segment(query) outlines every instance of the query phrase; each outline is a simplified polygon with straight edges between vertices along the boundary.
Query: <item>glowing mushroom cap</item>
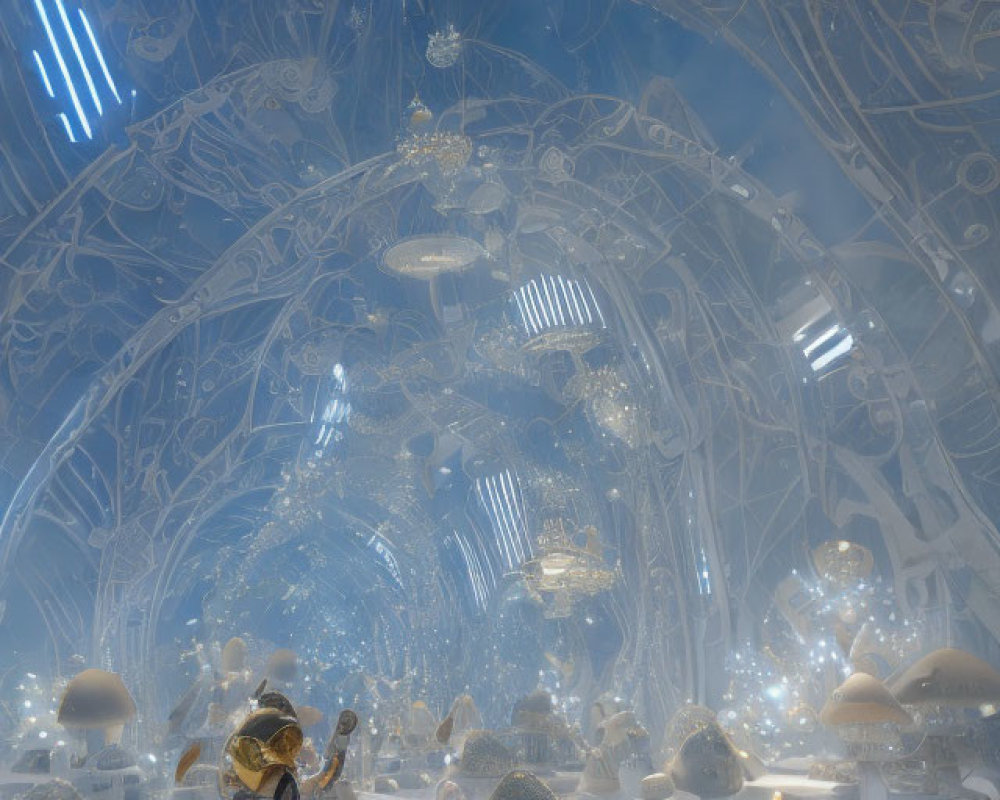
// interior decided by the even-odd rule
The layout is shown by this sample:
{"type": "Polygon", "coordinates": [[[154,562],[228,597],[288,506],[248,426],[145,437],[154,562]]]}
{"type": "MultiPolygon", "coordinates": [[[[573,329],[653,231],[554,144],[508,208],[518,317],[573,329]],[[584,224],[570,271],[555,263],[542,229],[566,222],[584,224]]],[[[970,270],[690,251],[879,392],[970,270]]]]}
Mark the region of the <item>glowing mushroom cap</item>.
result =
{"type": "Polygon", "coordinates": [[[641,779],[640,784],[640,796],[641,800],[665,800],[673,794],[674,790],[673,782],[669,776],[663,773],[653,773],[641,779]]]}
{"type": "Polygon", "coordinates": [[[461,788],[455,782],[448,780],[443,780],[438,785],[435,792],[435,800],[466,800],[465,795],[461,788]]]}
{"type": "Polygon", "coordinates": [[[670,767],[670,775],[676,788],[703,798],[718,798],[736,794],[743,786],[743,776],[739,757],[731,742],[717,723],[713,722],[690,734],[681,746],[670,767]]]}
{"type": "Polygon", "coordinates": [[[894,723],[900,725],[909,725],[912,721],[910,715],[902,708],[890,692],[877,677],[862,672],[853,674],[834,691],[820,713],[820,720],[823,724],[832,726],[874,723],[894,723]]]}
{"type": "Polygon", "coordinates": [[[223,671],[228,673],[239,672],[246,669],[248,654],[248,647],[245,641],[240,637],[233,637],[227,642],[222,651],[221,658],[221,667],[223,671]]]}
{"type": "Polygon", "coordinates": [[[268,659],[266,671],[269,679],[285,682],[290,682],[296,677],[298,665],[298,659],[296,653],[289,649],[281,648],[274,651],[268,659]]]}
{"type": "Polygon", "coordinates": [[[548,718],[553,712],[554,708],[551,695],[543,690],[537,690],[517,701],[512,711],[511,724],[516,727],[531,727],[537,724],[541,718],[548,718]]]}
{"type": "Polygon", "coordinates": [[[516,765],[516,760],[514,756],[503,744],[500,740],[487,731],[477,731],[471,733],[466,740],[463,747],[460,761],[462,773],[469,777],[500,777],[516,765]]]}
{"type": "Polygon", "coordinates": [[[67,686],[61,700],[58,715],[58,722],[68,729],[98,729],[124,724],[136,715],[136,706],[127,689],[118,675],[98,669],[87,669],[74,677],[67,686]]]}
{"type": "Polygon", "coordinates": [[[515,770],[506,774],[501,780],[491,795],[489,800],[556,800],[556,796],[548,786],[532,773],[524,770],[515,770]]]}
{"type": "Polygon", "coordinates": [[[665,736],[667,745],[673,750],[678,750],[685,740],[694,733],[712,724],[718,724],[715,712],[706,707],[689,703],[683,706],[675,712],[668,724],[665,736]]]}
{"type": "Polygon", "coordinates": [[[951,648],[943,648],[934,651],[923,657],[892,682],[892,690],[898,702],[905,704],[928,704],[965,707],[971,707],[1000,700],[1000,673],[983,660],[962,650],[951,648]]]}

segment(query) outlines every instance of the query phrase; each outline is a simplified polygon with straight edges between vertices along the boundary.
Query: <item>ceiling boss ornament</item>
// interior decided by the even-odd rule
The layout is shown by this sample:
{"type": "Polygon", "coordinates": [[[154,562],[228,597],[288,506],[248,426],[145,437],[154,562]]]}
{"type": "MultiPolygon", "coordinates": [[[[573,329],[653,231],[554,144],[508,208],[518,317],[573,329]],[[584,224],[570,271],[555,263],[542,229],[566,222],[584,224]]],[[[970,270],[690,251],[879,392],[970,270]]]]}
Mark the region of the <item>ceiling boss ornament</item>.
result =
{"type": "Polygon", "coordinates": [[[545,600],[545,617],[550,618],[565,618],[571,615],[574,604],[582,597],[595,595],[610,590],[617,582],[617,568],[609,568],[604,559],[598,531],[594,526],[587,526],[582,532],[587,540],[583,547],[577,546],[565,529],[564,521],[560,518],[544,520],[541,533],[537,538],[539,556],[522,564],[522,571],[528,586],[545,600]]]}

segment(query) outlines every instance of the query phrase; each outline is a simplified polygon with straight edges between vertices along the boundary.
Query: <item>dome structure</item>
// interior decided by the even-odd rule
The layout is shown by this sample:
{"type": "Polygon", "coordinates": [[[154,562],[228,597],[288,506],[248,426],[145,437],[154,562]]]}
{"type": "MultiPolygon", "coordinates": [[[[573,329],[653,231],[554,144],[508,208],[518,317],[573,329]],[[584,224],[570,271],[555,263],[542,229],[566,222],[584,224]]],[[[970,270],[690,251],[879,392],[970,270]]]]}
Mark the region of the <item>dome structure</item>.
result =
{"type": "MultiPolygon", "coordinates": [[[[203,735],[208,704],[245,702],[243,686],[267,677],[298,707],[320,709],[316,730],[348,704],[377,729],[423,702],[436,722],[464,694],[490,730],[504,727],[517,700],[540,690],[573,722],[602,695],[636,711],[659,749],[669,719],[692,703],[710,708],[737,746],[775,758],[808,746],[791,710],[819,707],[850,671],[851,652],[896,668],[916,653],[955,646],[1000,665],[1000,492],[1000,289],[995,264],[1000,151],[989,99],[997,82],[996,19],[976,4],[914,5],[903,19],[869,13],[866,0],[742,4],[676,0],[621,1],[183,2],[165,19],[141,1],[16,0],[0,24],[0,441],[0,684],[32,703],[85,665],[119,675],[139,711],[123,745],[154,750],[171,702],[192,686],[185,736],[203,735]]],[[[0,723],[12,739],[28,729],[27,717],[0,723]]]]}

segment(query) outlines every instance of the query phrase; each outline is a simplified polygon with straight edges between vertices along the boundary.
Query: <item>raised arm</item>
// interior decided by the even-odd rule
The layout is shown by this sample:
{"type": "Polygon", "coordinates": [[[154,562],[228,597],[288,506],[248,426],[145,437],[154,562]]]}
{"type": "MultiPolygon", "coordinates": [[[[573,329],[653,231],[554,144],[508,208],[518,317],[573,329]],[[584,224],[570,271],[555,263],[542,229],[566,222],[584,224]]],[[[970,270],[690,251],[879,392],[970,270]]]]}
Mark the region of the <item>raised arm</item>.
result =
{"type": "Polygon", "coordinates": [[[341,712],[334,732],[325,750],[323,766],[319,772],[304,779],[300,786],[301,793],[304,798],[312,798],[327,788],[338,779],[342,772],[351,735],[357,725],[358,719],[356,713],[348,709],[341,712]]]}

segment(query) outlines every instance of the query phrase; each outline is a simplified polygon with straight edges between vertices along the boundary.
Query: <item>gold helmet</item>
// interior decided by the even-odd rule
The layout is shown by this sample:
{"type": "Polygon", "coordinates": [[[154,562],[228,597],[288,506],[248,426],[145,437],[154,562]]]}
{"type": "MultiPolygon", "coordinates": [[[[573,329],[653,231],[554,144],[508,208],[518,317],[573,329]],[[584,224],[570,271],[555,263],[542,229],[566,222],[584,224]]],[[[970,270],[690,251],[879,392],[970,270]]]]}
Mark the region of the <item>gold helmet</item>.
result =
{"type": "Polygon", "coordinates": [[[232,760],[234,770],[241,781],[252,791],[256,791],[275,766],[295,770],[295,760],[303,744],[303,734],[298,721],[294,716],[286,714],[275,708],[261,708],[249,715],[240,727],[228,741],[226,749],[232,760]]]}

